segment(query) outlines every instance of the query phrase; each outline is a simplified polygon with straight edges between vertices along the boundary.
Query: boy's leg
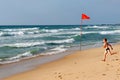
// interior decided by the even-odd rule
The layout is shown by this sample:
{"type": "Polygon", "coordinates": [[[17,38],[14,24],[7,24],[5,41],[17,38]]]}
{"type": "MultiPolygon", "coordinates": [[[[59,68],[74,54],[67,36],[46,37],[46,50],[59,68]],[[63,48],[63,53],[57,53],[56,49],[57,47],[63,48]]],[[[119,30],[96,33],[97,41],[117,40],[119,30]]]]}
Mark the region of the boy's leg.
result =
{"type": "Polygon", "coordinates": [[[112,53],[109,49],[109,52],[112,56],[112,53]]]}
{"type": "Polygon", "coordinates": [[[105,51],[104,53],[104,57],[102,61],[106,61],[106,59],[108,51],[105,51]]]}

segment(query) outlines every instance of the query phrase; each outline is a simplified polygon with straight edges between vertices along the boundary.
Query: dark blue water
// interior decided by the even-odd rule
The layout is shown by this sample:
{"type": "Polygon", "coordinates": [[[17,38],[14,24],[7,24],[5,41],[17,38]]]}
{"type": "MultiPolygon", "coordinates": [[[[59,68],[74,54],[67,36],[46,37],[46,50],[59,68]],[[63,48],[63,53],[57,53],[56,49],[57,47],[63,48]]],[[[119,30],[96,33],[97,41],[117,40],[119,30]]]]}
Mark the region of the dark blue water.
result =
{"type": "Polygon", "coordinates": [[[119,42],[120,38],[120,25],[84,25],[82,28],[82,35],[80,38],[80,32],[81,30],[79,25],[35,25],[19,26],[15,25],[13,26],[0,26],[0,62],[3,63],[8,63],[18,61],[24,58],[32,57],[38,55],[49,55],[58,54],[67,50],[73,47],[78,47],[81,41],[83,47],[91,46],[92,47],[101,46],[102,44],[102,39],[104,38],[108,38],[109,42],[114,43],[119,42]]]}

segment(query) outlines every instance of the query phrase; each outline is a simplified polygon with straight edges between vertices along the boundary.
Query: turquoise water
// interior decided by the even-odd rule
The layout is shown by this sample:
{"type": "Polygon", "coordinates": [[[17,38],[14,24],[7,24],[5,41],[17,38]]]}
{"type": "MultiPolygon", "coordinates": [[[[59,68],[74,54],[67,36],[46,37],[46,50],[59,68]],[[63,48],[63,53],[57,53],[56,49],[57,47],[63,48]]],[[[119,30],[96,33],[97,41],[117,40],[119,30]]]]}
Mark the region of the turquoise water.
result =
{"type": "Polygon", "coordinates": [[[87,47],[88,45],[92,47],[101,46],[102,44],[102,39],[107,37],[110,43],[115,43],[119,42],[120,38],[120,25],[84,25],[82,28],[82,40],[80,37],[80,30],[81,30],[79,25],[40,25],[20,26],[15,25],[13,26],[0,26],[0,63],[8,63],[18,61],[22,59],[23,58],[27,58],[32,57],[38,55],[50,55],[59,54],[62,52],[64,52],[69,49],[75,47],[77,48],[79,45],[81,40],[82,46],[83,47],[87,47]]]}

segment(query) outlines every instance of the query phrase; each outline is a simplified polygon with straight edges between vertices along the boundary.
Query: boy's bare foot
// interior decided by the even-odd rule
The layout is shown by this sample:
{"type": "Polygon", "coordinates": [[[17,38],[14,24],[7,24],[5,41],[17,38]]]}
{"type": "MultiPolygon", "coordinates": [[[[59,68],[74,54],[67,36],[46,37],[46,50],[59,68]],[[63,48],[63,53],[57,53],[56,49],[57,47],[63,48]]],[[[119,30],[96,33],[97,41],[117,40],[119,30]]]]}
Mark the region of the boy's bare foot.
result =
{"type": "Polygon", "coordinates": [[[107,60],[103,59],[105,60],[101,60],[105,62],[107,60]]]}

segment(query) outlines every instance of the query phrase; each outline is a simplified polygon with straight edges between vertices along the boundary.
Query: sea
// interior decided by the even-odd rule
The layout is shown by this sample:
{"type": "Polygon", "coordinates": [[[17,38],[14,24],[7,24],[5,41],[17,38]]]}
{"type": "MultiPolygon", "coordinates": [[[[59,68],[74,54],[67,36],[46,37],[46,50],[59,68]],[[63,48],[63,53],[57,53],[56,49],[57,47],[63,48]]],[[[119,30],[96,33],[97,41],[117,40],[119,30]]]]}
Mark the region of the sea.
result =
{"type": "Polygon", "coordinates": [[[81,25],[83,26],[77,25],[4,25],[6,26],[1,25],[0,28],[0,64],[5,64],[19,61],[23,59],[26,59],[38,56],[46,56],[58,54],[68,51],[73,50],[79,50],[80,48],[80,43],[82,49],[86,49],[95,47],[99,47],[102,46],[103,43],[102,42],[103,38],[107,38],[108,40],[111,44],[118,43],[120,40],[120,25],[118,24],[102,24],[98,25],[81,25]],[[81,27],[83,28],[80,28],[81,27]]]}

